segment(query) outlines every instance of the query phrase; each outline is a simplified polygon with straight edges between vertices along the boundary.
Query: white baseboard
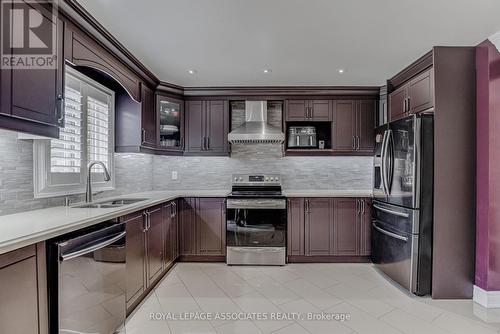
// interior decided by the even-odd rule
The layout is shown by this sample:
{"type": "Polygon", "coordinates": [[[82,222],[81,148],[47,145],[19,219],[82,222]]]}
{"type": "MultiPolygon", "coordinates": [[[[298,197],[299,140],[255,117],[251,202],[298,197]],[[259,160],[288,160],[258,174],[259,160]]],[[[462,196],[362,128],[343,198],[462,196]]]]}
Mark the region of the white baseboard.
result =
{"type": "Polygon", "coordinates": [[[484,307],[489,308],[500,308],[500,291],[487,291],[479,287],[474,285],[473,294],[473,300],[477,303],[484,307]]]}

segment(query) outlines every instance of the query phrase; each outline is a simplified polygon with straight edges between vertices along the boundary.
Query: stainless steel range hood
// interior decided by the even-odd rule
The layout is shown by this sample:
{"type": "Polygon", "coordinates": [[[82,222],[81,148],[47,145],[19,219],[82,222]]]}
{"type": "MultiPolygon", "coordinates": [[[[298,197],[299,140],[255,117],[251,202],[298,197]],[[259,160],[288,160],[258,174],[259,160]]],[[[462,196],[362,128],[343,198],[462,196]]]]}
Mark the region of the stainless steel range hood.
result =
{"type": "Polygon", "coordinates": [[[228,135],[228,139],[231,144],[254,144],[265,143],[280,144],[284,142],[285,136],[282,130],[267,123],[267,101],[245,101],[245,123],[232,131],[228,135]]]}

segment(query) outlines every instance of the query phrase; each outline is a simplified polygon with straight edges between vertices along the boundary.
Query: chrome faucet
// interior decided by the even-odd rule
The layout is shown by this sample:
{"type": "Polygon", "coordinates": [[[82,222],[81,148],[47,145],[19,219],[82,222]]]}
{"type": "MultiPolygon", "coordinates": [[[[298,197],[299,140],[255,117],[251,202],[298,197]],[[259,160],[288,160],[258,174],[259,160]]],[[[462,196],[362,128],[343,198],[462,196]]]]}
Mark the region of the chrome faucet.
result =
{"type": "Polygon", "coordinates": [[[97,164],[98,165],[102,166],[104,170],[104,180],[108,182],[111,178],[109,173],[104,163],[100,161],[93,161],[88,164],[88,169],[86,193],[86,202],[92,202],[92,182],[91,171],[93,166],[97,164]]]}

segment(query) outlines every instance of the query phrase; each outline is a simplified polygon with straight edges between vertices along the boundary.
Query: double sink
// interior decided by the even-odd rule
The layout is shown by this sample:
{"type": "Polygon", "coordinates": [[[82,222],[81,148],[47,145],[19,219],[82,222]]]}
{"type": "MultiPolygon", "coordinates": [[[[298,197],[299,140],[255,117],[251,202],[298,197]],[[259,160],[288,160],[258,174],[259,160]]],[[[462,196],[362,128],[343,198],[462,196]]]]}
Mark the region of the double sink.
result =
{"type": "Polygon", "coordinates": [[[71,206],[71,208],[99,208],[103,209],[108,208],[118,208],[127,205],[133,204],[142,201],[148,200],[148,198],[120,198],[118,199],[110,199],[105,201],[79,204],[71,206]]]}

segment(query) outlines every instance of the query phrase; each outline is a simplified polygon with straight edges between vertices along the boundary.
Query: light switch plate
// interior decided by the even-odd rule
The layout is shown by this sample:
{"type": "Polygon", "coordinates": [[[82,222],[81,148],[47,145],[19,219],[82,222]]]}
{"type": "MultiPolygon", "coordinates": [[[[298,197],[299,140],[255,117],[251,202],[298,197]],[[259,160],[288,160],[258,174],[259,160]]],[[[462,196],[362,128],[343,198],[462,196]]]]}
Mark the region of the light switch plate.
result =
{"type": "Polygon", "coordinates": [[[172,180],[176,180],[178,179],[178,175],[177,171],[172,171],[171,178],[172,180]]]}

